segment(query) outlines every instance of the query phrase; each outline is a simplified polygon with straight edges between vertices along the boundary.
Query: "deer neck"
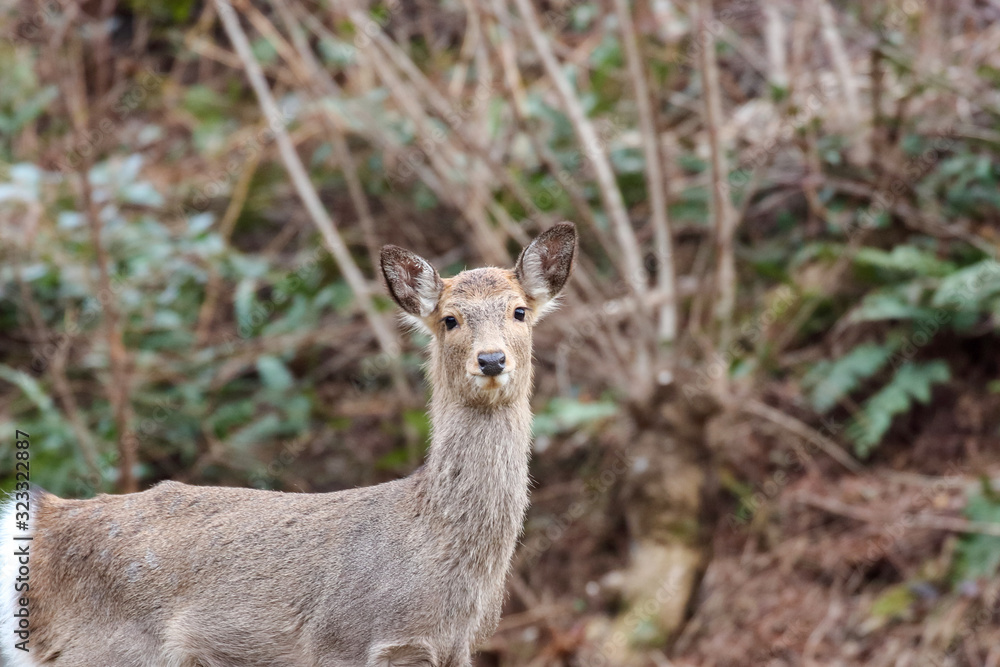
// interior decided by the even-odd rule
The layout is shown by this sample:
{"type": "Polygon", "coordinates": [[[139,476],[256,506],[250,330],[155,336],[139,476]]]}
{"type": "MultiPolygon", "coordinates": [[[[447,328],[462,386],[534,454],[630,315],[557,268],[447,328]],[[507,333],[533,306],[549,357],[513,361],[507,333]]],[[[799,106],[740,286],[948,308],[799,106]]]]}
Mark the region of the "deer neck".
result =
{"type": "Polygon", "coordinates": [[[432,439],[425,472],[425,498],[428,509],[436,522],[445,532],[445,541],[456,549],[456,556],[467,558],[493,572],[499,568],[504,575],[520,533],[528,501],[528,465],[531,437],[531,416],[528,396],[520,397],[509,405],[469,407],[445,393],[435,393],[431,403],[432,439]]]}

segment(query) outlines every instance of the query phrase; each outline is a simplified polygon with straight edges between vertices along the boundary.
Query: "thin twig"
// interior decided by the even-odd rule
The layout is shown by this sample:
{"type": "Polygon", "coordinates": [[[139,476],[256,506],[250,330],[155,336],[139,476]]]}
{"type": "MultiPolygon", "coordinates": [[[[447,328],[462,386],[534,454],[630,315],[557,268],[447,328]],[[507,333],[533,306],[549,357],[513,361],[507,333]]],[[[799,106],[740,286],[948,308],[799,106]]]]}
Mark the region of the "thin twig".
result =
{"type": "Polygon", "coordinates": [[[651,101],[635,29],[627,0],[615,0],[615,6],[622,32],[629,73],[634,90],[645,157],[647,194],[650,200],[656,243],[657,277],[657,289],[669,299],[661,306],[659,314],[658,342],[672,343],[676,340],[678,325],[678,304],[676,296],[676,280],[673,253],[672,231],[668,215],[665,194],[667,187],[661,161],[661,144],[656,127],[651,101]]]}
{"type": "MultiPolygon", "coordinates": [[[[489,174],[489,182],[503,184],[526,210],[537,212],[547,226],[557,222],[547,214],[539,210],[522,184],[510,174],[508,169],[489,153],[482,138],[483,133],[469,127],[471,123],[456,115],[458,108],[440,93],[404,51],[377,26],[367,32],[381,51],[396,68],[405,75],[430,106],[449,126],[452,132],[448,139],[454,138],[459,144],[451,150],[456,155],[463,151],[479,159],[478,167],[485,169],[489,174]]],[[[356,23],[364,20],[364,16],[356,12],[351,17],[356,23]]],[[[483,78],[479,88],[485,86],[492,92],[492,85],[485,83],[490,80],[483,78]]],[[[476,96],[483,94],[481,90],[477,90],[476,96]]],[[[482,109],[486,110],[486,105],[481,105],[482,109]]]]}
{"type": "MultiPolygon", "coordinates": [[[[98,464],[98,452],[95,441],[80,415],[79,408],[71,389],[66,374],[66,359],[72,344],[72,336],[68,333],[74,324],[72,316],[66,316],[70,321],[70,326],[64,327],[67,331],[54,347],[49,368],[56,393],[60,399],[92,479],[101,480],[98,464]]],[[[15,272],[24,309],[27,313],[34,332],[34,339],[37,345],[42,345],[51,338],[29,285],[23,276],[23,267],[15,259],[15,272]]],[[[37,211],[32,217],[37,220],[37,211]]]]}
{"type": "MultiPolygon", "coordinates": [[[[137,460],[136,441],[130,434],[131,410],[130,396],[131,390],[130,357],[124,344],[122,326],[108,267],[109,259],[102,240],[102,224],[94,198],[90,181],[91,161],[83,158],[76,168],[80,183],[80,204],[87,221],[98,270],[98,301],[102,308],[104,336],[108,351],[111,380],[106,387],[118,438],[119,470],[118,489],[126,494],[137,491],[138,485],[134,472],[137,460]]],[[[77,137],[89,136],[90,118],[84,73],[79,65],[81,58],[71,58],[73,75],[67,78],[64,100],[77,137]]],[[[79,44],[74,41],[73,45],[79,50],[79,44]]]]}
{"type": "Polygon", "coordinates": [[[812,443],[836,461],[852,472],[858,472],[862,471],[862,466],[836,443],[803,422],[788,414],[754,399],[740,399],[734,406],[746,413],[763,418],[812,443]]]}
{"type": "Polygon", "coordinates": [[[852,138],[850,151],[857,164],[866,166],[871,157],[869,150],[870,146],[865,137],[866,131],[866,120],[862,115],[858,82],[852,70],[850,59],[847,53],[843,39],[837,27],[834,11],[827,0],[815,0],[817,6],[822,38],[827,46],[834,69],[840,81],[844,99],[843,107],[846,111],[845,130],[852,138]]]}
{"type": "Polygon", "coordinates": [[[835,625],[843,613],[844,609],[843,601],[835,597],[829,601],[827,612],[824,617],[807,638],[803,651],[803,664],[807,667],[813,667],[818,664],[814,657],[824,638],[835,625]]]}
{"type": "Polygon", "coordinates": [[[52,357],[50,369],[54,388],[61,401],[83,457],[91,479],[97,484],[102,478],[98,464],[98,450],[93,436],[82,417],[76,400],[66,374],[66,362],[71,346],[71,341],[66,333],[67,339],[58,345],[52,357]]]}
{"type": "MultiPolygon", "coordinates": [[[[408,117],[413,120],[419,133],[431,142],[428,148],[423,151],[432,167],[444,183],[456,183],[458,174],[469,171],[469,166],[462,167],[464,160],[459,156],[459,152],[451,143],[449,135],[441,133],[432,123],[422,104],[403,81],[395,67],[379,48],[375,46],[361,50],[360,54],[371,64],[393,97],[400,105],[408,117]]],[[[488,262],[498,265],[507,264],[510,258],[500,237],[489,223],[483,206],[477,204],[476,200],[483,198],[476,192],[464,192],[450,188],[442,190],[471,225],[479,252],[488,262]]],[[[361,12],[355,10],[348,14],[358,30],[375,36],[376,46],[381,32],[377,27],[371,28],[372,21],[361,12]]],[[[467,183],[475,185],[475,178],[470,175],[467,183]]]]}
{"type": "MultiPolygon", "coordinates": [[[[966,534],[975,534],[1000,537],[1000,523],[968,520],[958,517],[941,516],[922,514],[908,514],[906,519],[908,527],[966,534]]],[[[869,524],[890,524],[900,520],[900,517],[891,516],[871,510],[847,504],[835,499],[804,492],[794,496],[797,502],[834,514],[869,524]]]]}
{"type": "Polygon", "coordinates": [[[765,18],[765,42],[767,47],[768,63],[768,79],[773,87],[782,91],[787,91],[789,84],[786,50],[787,36],[788,31],[781,13],[783,2],[779,0],[763,0],[763,11],[765,18]]]}
{"type": "MultiPolygon", "coordinates": [[[[235,186],[229,203],[219,224],[219,235],[224,245],[228,245],[237,220],[242,212],[249,193],[251,183],[261,159],[261,152],[254,151],[239,177],[235,186]]],[[[205,291],[205,297],[199,312],[195,335],[196,345],[201,346],[207,340],[210,328],[215,316],[216,307],[221,293],[222,282],[221,275],[213,262],[209,264],[209,275],[205,291]]]]}
{"type": "Polygon", "coordinates": [[[89,223],[91,239],[99,272],[99,298],[104,316],[104,331],[112,377],[108,390],[118,437],[119,464],[120,474],[118,486],[123,493],[130,493],[139,490],[134,473],[137,456],[135,439],[130,436],[129,425],[131,420],[129,358],[123,339],[122,327],[108,268],[108,257],[101,238],[102,224],[94,201],[89,178],[89,163],[83,160],[79,171],[81,186],[82,206],[89,223]]]}
{"type": "MultiPolygon", "coordinates": [[[[604,250],[607,257],[621,275],[626,273],[619,254],[614,251],[614,243],[597,220],[581,187],[563,166],[548,145],[531,126],[526,108],[526,99],[520,71],[514,51],[515,46],[508,27],[499,21],[495,21],[495,28],[498,33],[496,43],[489,39],[488,44],[497,52],[505,73],[503,79],[506,89],[513,99],[512,105],[516,119],[521,123],[524,135],[528,139],[537,158],[542,162],[559,185],[567,194],[575,210],[604,250]]],[[[578,270],[575,274],[575,281],[581,284],[582,302],[609,296],[605,281],[600,280],[591,260],[585,255],[581,255],[578,270]]],[[[540,210],[531,197],[526,210],[540,210]]],[[[499,14],[497,7],[504,0],[493,0],[494,14],[499,14]]],[[[501,169],[501,173],[507,174],[507,170],[501,169]]]]}
{"type": "MultiPolygon", "coordinates": [[[[717,299],[715,310],[718,349],[727,349],[730,345],[733,314],[735,306],[736,278],[733,241],[737,222],[729,195],[727,159],[721,131],[723,121],[718,66],[716,59],[715,37],[709,23],[713,17],[713,0],[698,0],[698,29],[696,37],[700,42],[702,83],[703,87],[705,124],[709,139],[712,180],[712,212],[715,218],[715,243],[717,267],[715,282],[715,292],[717,299]]],[[[723,373],[719,377],[720,389],[724,394],[728,391],[727,374],[723,373]]]]}
{"type": "Polygon", "coordinates": [[[470,65],[481,42],[481,25],[475,3],[470,0],[463,0],[466,14],[466,28],[456,67],[451,74],[451,80],[449,86],[449,96],[458,101],[465,86],[470,65]]]}

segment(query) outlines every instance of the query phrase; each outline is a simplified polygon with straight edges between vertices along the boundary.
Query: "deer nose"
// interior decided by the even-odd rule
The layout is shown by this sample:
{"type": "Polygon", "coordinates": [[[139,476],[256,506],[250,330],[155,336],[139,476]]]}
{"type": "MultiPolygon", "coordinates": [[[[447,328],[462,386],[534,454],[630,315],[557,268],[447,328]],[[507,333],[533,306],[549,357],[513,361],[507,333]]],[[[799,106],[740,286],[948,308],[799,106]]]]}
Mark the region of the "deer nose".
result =
{"type": "Polygon", "coordinates": [[[504,352],[487,352],[478,354],[478,364],[483,373],[488,376],[496,376],[503,372],[505,365],[506,358],[504,352]]]}

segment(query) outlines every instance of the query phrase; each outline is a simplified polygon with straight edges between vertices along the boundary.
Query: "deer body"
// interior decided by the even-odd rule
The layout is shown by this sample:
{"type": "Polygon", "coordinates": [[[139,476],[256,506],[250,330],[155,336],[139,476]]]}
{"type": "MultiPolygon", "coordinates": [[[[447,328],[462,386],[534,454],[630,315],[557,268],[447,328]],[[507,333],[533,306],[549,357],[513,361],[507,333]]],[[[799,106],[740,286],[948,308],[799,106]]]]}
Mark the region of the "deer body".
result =
{"type": "Polygon", "coordinates": [[[168,481],[142,493],[66,501],[36,489],[31,494],[31,530],[16,534],[9,502],[2,518],[1,647],[9,667],[214,667],[383,666],[468,667],[474,645],[490,636],[498,622],[505,581],[528,502],[528,460],[530,448],[531,326],[566,282],[575,249],[575,230],[566,223],[544,233],[523,253],[515,270],[477,269],[445,281],[420,257],[390,246],[383,250],[383,270],[392,295],[415,322],[431,330],[432,440],[426,464],[409,477],[381,485],[326,494],[297,494],[232,488],[196,487],[168,481]],[[11,555],[14,535],[31,535],[30,590],[15,592],[11,555]],[[30,620],[29,652],[15,650],[13,613],[20,597],[27,597],[30,620]]]}

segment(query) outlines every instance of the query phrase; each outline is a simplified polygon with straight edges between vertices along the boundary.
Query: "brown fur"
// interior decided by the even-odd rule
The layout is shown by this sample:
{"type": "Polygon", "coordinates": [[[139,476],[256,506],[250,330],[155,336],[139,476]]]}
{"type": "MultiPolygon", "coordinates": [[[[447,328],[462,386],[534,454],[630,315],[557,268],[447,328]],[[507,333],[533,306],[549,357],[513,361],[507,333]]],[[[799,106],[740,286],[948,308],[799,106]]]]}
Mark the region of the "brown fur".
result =
{"type": "MultiPolygon", "coordinates": [[[[401,307],[431,331],[432,441],[426,465],[408,478],[381,485],[328,494],[293,494],[243,489],[197,487],[167,481],[139,494],[67,501],[49,494],[36,494],[31,579],[31,664],[61,667],[251,667],[417,665],[428,667],[468,667],[472,648],[492,633],[499,618],[505,578],[526,511],[530,441],[531,328],[568,276],[575,251],[575,230],[565,223],[538,237],[512,271],[493,268],[470,270],[445,281],[421,258],[389,245],[383,252],[383,269],[391,293],[401,307]],[[505,374],[489,378],[480,372],[475,358],[484,351],[503,351],[507,359],[505,374]],[[528,309],[523,323],[513,316],[519,305],[528,309]],[[442,318],[455,316],[458,326],[448,331],[442,318]]],[[[3,581],[6,596],[12,583],[3,581]]]]}

